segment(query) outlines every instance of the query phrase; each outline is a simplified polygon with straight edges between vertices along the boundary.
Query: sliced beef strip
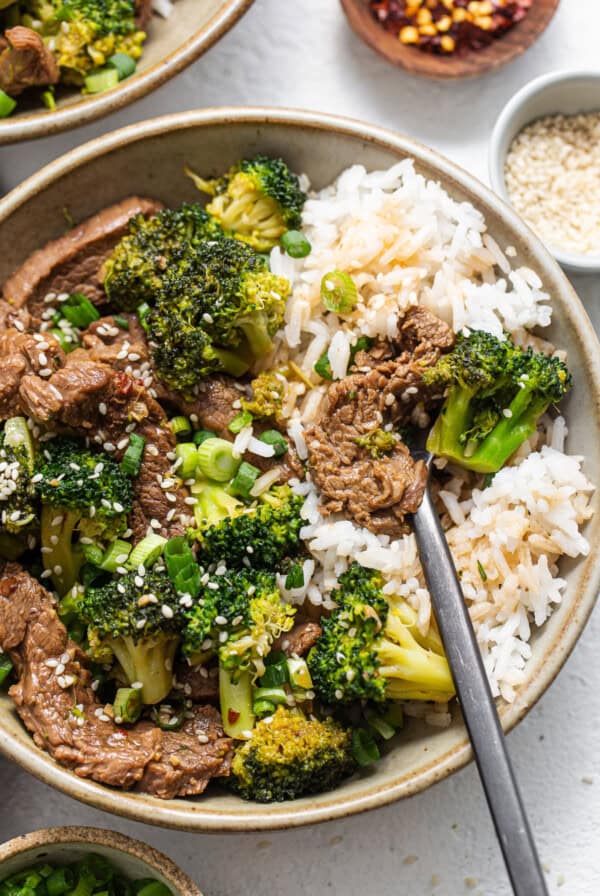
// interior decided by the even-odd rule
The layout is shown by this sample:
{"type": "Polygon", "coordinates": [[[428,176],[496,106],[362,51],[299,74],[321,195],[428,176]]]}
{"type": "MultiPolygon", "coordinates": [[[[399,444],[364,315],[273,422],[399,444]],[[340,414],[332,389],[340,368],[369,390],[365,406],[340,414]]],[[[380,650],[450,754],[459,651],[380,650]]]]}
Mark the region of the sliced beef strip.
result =
{"type": "Polygon", "coordinates": [[[64,363],[65,355],[57,340],[50,334],[32,334],[13,328],[0,329],[0,420],[20,413],[19,388],[22,377],[27,374],[37,374],[41,371],[55,371],[64,363]]]}
{"type": "Polygon", "coordinates": [[[146,30],[152,18],[153,13],[152,0],[135,0],[135,8],[136,24],[139,29],[146,30]]]}
{"type": "Polygon", "coordinates": [[[311,621],[302,621],[296,623],[290,631],[282,635],[273,643],[273,650],[281,650],[288,656],[304,657],[314,645],[322,633],[322,628],[317,622],[311,621]]]}
{"type": "Polygon", "coordinates": [[[172,693],[174,697],[190,699],[194,702],[217,702],[219,697],[218,668],[199,665],[191,666],[184,661],[175,666],[174,672],[175,680],[174,688],[172,693]]]}
{"type": "Polygon", "coordinates": [[[25,307],[17,309],[12,307],[9,303],[0,298],[0,335],[9,329],[17,329],[21,332],[29,331],[31,324],[31,316],[25,307]]]}
{"type": "Polygon", "coordinates": [[[107,301],[99,276],[102,265],[126,231],[131,218],[139,214],[150,216],[162,208],[162,204],[156,200],[133,196],[108,207],[68,232],[63,236],[46,244],[43,248],[34,252],[3,284],[3,298],[15,308],[27,306],[33,317],[39,320],[46,296],[51,293],[55,294],[80,292],[86,295],[96,304],[101,305],[107,301]]]}
{"type": "Polygon", "coordinates": [[[233,741],[224,734],[219,713],[213,706],[194,706],[191,717],[185,721],[181,729],[175,732],[163,732],[159,751],[146,767],[137,789],[163,799],[171,799],[177,796],[201,795],[212,778],[229,776],[233,754],[233,741]]]}
{"type": "Polygon", "coordinates": [[[130,372],[135,368],[140,368],[145,364],[149,364],[151,359],[150,352],[145,333],[136,314],[130,313],[119,315],[128,322],[128,329],[123,329],[116,324],[113,315],[104,317],[92,323],[88,329],[82,334],[82,345],[88,352],[88,356],[91,360],[101,362],[109,365],[115,370],[130,372]]]}
{"type": "Polygon", "coordinates": [[[13,661],[19,680],[9,691],[19,714],[38,746],[81,777],[88,777],[100,783],[125,789],[137,785],[137,789],[166,799],[202,792],[212,777],[229,775],[233,742],[223,734],[219,713],[211,706],[196,706],[180,732],[164,732],[144,720],[128,728],[118,726],[103,714],[91,685],[87,658],[69,637],[55,610],[50,594],[16,563],[6,565],[0,576],[0,645],[13,661]]]}
{"type": "Polygon", "coordinates": [[[0,38],[0,88],[10,96],[16,97],[29,87],[56,84],[59,79],[59,68],[52,53],[45,45],[40,35],[27,27],[16,26],[6,31],[0,38]]]}
{"type": "Polygon", "coordinates": [[[407,313],[399,326],[398,347],[403,349],[397,357],[365,368],[366,372],[352,374],[330,386],[320,421],[306,432],[306,438],[309,449],[309,465],[313,478],[323,497],[322,510],[327,513],[346,512],[358,523],[374,532],[397,537],[405,530],[404,516],[416,511],[422,498],[426,479],[426,470],[422,462],[414,463],[406,446],[398,440],[391,452],[375,458],[357,443],[357,439],[389,423],[400,424],[410,420],[416,406],[433,402],[441,397],[421,382],[424,370],[436,363],[442,352],[452,347],[454,336],[448,327],[424,309],[416,308],[407,313]]]}
{"type": "Polygon", "coordinates": [[[23,377],[19,391],[20,405],[26,413],[40,423],[74,430],[77,435],[87,434],[94,443],[101,447],[107,444],[113,446],[112,455],[119,459],[127,448],[121,444],[127,437],[127,427],[135,423],[135,432],[146,440],[140,475],[134,479],[134,508],[129,520],[135,542],[146,536],[151,521],[158,520],[162,526],[153,530],[166,537],[183,534],[189,513],[186,501],[187,494],[176,477],[171,477],[170,472],[176,440],[168,426],[165,411],[143,386],[126,374],[113,371],[108,365],[90,360],[88,353],[81,348],[68,355],[64,367],[47,379],[31,375],[23,377]]]}

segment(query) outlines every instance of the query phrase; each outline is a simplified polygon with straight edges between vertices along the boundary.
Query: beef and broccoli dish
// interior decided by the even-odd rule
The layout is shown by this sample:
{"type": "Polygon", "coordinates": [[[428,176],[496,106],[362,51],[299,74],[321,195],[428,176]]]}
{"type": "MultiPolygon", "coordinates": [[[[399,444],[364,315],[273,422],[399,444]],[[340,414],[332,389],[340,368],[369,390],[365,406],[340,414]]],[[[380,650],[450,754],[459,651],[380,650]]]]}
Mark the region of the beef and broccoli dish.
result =
{"type": "MultiPolygon", "coordinates": [[[[512,701],[523,677],[531,628],[542,624],[560,598],[559,557],[586,551],[579,527],[589,515],[589,485],[576,458],[563,453],[565,423],[555,409],[572,384],[564,357],[530,328],[549,324],[548,297],[523,268],[504,276],[486,242],[484,219],[414,172],[410,161],[370,175],[357,165],[317,194],[280,159],[257,155],[211,177],[186,168],[192,197],[177,209],[149,197],[127,197],[35,252],[4,282],[0,309],[0,681],[38,747],[80,777],[166,799],[199,795],[212,780],[248,801],[283,801],[332,789],[392,748],[409,716],[439,727],[450,724],[455,689],[420,567],[410,521],[423,496],[428,471],[411,451],[422,430],[434,455],[433,488],[495,692],[512,701]],[[515,290],[530,307],[520,318],[515,311],[515,290]]],[[[135,55],[141,47],[141,4],[102,4],[102,10],[130,23],[105,40],[88,23],[89,9],[68,0],[19,13],[18,29],[32,28],[54,74],[83,79],[112,52],[135,55]],[[64,21],[79,35],[68,48],[64,21]]]]}

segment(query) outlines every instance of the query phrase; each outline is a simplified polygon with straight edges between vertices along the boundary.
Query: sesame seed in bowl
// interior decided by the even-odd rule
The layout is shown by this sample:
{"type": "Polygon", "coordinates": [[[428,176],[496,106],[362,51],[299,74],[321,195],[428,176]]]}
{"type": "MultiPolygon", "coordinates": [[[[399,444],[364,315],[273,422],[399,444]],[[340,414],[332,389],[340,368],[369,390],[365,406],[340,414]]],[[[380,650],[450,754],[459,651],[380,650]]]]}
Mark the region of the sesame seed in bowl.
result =
{"type": "Polygon", "coordinates": [[[575,273],[597,273],[600,269],[600,72],[558,72],[539,78],[516,94],[502,112],[495,126],[490,145],[489,168],[492,187],[513,207],[537,234],[564,268],[575,273]]]}

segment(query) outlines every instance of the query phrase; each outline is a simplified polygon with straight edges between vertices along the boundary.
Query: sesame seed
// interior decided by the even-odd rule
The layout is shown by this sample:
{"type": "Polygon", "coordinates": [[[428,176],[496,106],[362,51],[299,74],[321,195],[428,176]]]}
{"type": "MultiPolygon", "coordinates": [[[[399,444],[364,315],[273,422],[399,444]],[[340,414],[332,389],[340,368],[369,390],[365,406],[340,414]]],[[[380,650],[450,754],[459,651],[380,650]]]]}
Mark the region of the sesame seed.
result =
{"type": "Polygon", "coordinates": [[[106,415],[107,413],[107,406],[105,402],[100,402],[98,408],[100,414],[102,415],[106,415]]]}
{"type": "Polygon", "coordinates": [[[161,610],[162,614],[166,619],[172,619],[174,614],[172,608],[165,604],[161,606],[161,610]]]}
{"type": "Polygon", "coordinates": [[[512,418],[513,414],[512,410],[509,408],[504,408],[502,412],[504,417],[507,418],[512,418]]]}

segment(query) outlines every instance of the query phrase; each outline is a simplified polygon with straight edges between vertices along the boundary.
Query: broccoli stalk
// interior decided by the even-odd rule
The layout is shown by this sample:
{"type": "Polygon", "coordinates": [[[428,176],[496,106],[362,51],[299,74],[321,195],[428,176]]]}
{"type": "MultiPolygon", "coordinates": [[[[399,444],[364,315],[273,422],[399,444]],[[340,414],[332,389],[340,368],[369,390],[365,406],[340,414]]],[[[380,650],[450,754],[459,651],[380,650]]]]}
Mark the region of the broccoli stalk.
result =
{"type": "Polygon", "coordinates": [[[3,429],[0,433],[0,555],[14,560],[25,549],[26,543],[22,536],[29,531],[36,522],[37,513],[35,490],[32,480],[35,459],[32,439],[24,417],[14,417],[6,420],[3,429]]]}
{"type": "Polygon", "coordinates": [[[453,351],[441,358],[435,366],[424,373],[423,379],[428,385],[444,385],[448,390],[444,405],[428,437],[427,448],[434,454],[446,457],[466,468],[483,473],[496,473],[525,440],[535,432],[539,418],[548,408],[561,400],[571,386],[571,377],[567,368],[559,359],[535,352],[530,348],[524,351],[508,339],[499,339],[482,331],[472,331],[469,336],[459,336],[453,351]]]}
{"type": "Polygon", "coordinates": [[[382,590],[383,580],[380,574],[354,563],[339,579],[339,588],[331,594],[338,607],[330,617],[322,620],[323,633],[308,655],[307,661],[316,694],[328,705],[365,700],[380,704],[388,700],[419,700],[445,702],[454,695],[454,686],[441,641],[433,629],[424,637],[418,630],[416,613],[403,599],[384,595],[382,590]]]}
{"type": "Polygon", "coordinates": [[[297,228],[301,225],[301,213],[306,197],[300,188],[297,176],[293,174],[283,160],[259,155],[250,160],[245,160],[235,165],[223,176],[210,180],[205,180],[186,168],[186,172],[199,190],[213,197],[207,208],[208,212],[216,218],[225,230],[230,231],[240,240],[244,241],[260,252],[268,252],[287,230],[297,228]]]}
{"type": "Polygon", "coordinates": [[[140,585],[138,570],[112,579],[106,585],[88,588],[77,603],[76,611],[87,626],[88,652],[93,660],[104,663],[116,657],[127,685],[140,684],[143,704],[156,704],[165,698],[172,687],[173,661],[180,642],[184,619],[178,595],[168,574],[164,571],[147,570],[140,585]]]}
{"type": "Polygon", "coordinates": [[[244,799],[265,803],[295,799],[303,795],[317,793],[333,788],[355,770],[350,732],[332,720],[307,719],[298,711],[279,706],[271,718],[257,723],[250,741],[238,748],[233,759],[230,782],[232,789],[244,799]]]}
{"type": "Polygon", "coordinates": [[[252,684],[265,673],[265,658],[271,649],[274,640],[292,627],[296,609],[283,603],[273,574],[248,570],[214,576],[207,582],[193,606],[185,611],[186,622],[181,650],[192,664],[204,662],[216,653],[219,663],[221,712],[225,732],[233,737],[244,737],[254,724],[252,684]]]}
{"type": "Polygon", "coordinates": [[[104,453],[93,453],[72,439],[56,438],[46,444],[36,466],[36,488],[42,502],[41,521],[42,555],[45,569],[51,571],[54,586],[60,595],[66,594],[76,581],[82,561],[82,556],[77,538],[83,536],[104,541],[114,540],[127,528],[127,515],[132,509],[132,487],[129,479],[114,460],[104,453]]]}

